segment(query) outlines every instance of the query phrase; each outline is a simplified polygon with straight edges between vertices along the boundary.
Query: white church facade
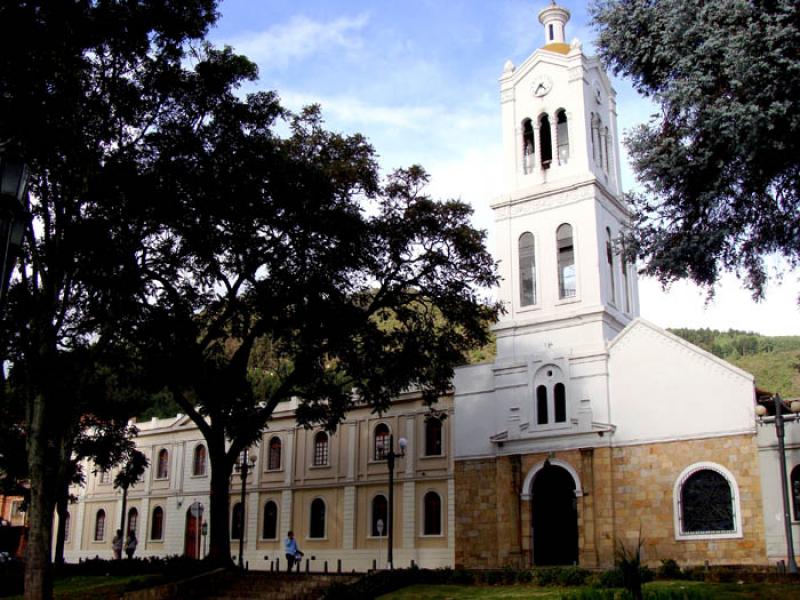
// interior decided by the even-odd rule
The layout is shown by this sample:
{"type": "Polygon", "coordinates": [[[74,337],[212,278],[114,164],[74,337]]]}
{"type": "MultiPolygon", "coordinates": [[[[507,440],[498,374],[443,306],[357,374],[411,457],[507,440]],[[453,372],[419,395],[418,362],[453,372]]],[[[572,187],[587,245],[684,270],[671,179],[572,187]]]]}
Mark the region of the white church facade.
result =
{"type": "MultiPolygon", "coordinates": [[[[386,551],[386,534],[375,529],[378,518],[385,517],[388,484],[385,459],[377,453],[378,441],[391,434],[409,439],[407,455],[399,461],[394,493],[395,564],[481,568],[560,564],[604,567],[612,565],[619,542],[634,547],[641,534],[646,562],[672,558],[683,564],[762,564],[785,557],[773,429],[757,427],[755,382],[749,374],[640,318],[635,265],[624,262],[618,240],[632,216],[622,197],[615,93],[598,59],[585,55],[579,42],[566,43],[567,10],[553,4],[540,12],[546,43],[517,67],[508,62],[500,78],[505,190],[492,204],[505,315],[495,326],[497,353],[494,363],[461,367],[455,375],[452,394],[439,403],[449,418],[432,423],[417,396],[400,397],[389,412],[380,416],[357,410],[326,443],[322,462],[319,433],[296,427],[292,405],[284,408],[263,438],[244,506],[238,508],[238,476],[231,490],[231,522],[244,509],[245,537],[245,558],[253,568],[266,568],[283,555],[281,543],[290,528],[298,533],[299,547],[315,558],[315,571],[342,559],[345,570],[379,567],[386,551]]],[[[140,441],[152,463],[142,485],[131,490],[127,511],[136,510],[140,555],[202,554],[202,511],[208,508],[207,466],[198,474],[199,431],[185,418],[142,425],[140,441]],[[168,470],[162,471],[162,451],[167,450],[168,470]]],[[[120,497],[97,476],[79,493],[66,547],[67,560],[110,553],[110,541],[121,511],[120,497]]],[[[790,459],[800,463],[800,436],[792,434],[790,459]]],[[[798,510],[800,514],[800,468],[798,472],[798,510]]]]}

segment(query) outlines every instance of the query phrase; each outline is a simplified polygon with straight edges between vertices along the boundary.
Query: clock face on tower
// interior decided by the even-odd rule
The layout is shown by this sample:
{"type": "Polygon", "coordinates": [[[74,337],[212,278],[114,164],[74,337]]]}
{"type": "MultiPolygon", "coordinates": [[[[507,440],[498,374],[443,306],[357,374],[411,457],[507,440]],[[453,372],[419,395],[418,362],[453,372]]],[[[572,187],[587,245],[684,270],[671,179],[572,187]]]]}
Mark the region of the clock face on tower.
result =
{"type": "Polygon", "coordinates": [[[549,76],[545,75],[540,75],[535,78],[531,86],[532,91],[534,96],[542,97],[549,93],[552,88],[553,84],[552,80],[549,76]]]}

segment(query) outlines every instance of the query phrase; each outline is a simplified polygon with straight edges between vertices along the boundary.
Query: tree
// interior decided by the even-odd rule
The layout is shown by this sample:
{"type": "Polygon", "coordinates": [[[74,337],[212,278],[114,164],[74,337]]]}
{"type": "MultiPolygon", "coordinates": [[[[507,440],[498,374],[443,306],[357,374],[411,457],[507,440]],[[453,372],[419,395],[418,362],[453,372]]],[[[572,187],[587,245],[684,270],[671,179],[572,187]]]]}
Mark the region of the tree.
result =
{"type": "Polygon", "coordinates": [[[463,362],[466,351],[487,341],[486,323],[495,320],[500,305],[481,301],[479,289],[497,283],[494,263],[484,247],[485,234],[470,226],[471,208],[458,201],[436,202],[423,193],[428,177],[419,166],[396,172],[381,183],[373,149],[361,135],[344,136],[325,130],[316,106],[291,116],[269,92],[241,98],[234,92],[240,81],[256,76],[252,63],[228,50],[206,49],[204,57],[180,80],[184,92],[174,94],[176,105],[164,107],[170,118],[145,139],[151,153],[147,168],[152,218],[160,225],[138,253],[148,292],[123,330],[132,331],[150,375],[164,382],[207,441],[211,469],[209,558],[230,563],[228,511],[231,468],[242,450],[257,442],[279,403],[297,398],[299,422],[334,430],[350,408],[361,402],[383,411],[400,392],[416,386],[431,404],[450,387],[454,365],[463,362]],[[275,131],[285,121],[290,134],[281,138],[275,131]]]}
{"type": "Polygon", "coordinates": [[[638,216],[628,249],[644,261],[644,271],[665,284],[684,277],[711,288],[725,269],[736,272],[757,298],[762,297],[768,276],[764,260],[768,255],[781,255],[794,268],[800,257],[798,209],[800,205],[800,111],[796,100],[800,95],[800,5],[793,0],[746,1],[714,0],[690,4],[676,0],[597,0],[593,7],[594,22],[599,28],[598,52],[615,73],[630,77],[636,90],[660,104],[660,115],[628,132],[626,144],[644,193],[630,195],[638,216]]]}
{"type": "Polygon", "coordinates": [[[107,2],[88,0],[64,3],[12,0],[0,4],[0,23],[15,35],[0,36],[0,140],[10,140],[8,147],[25,159],[32,171],[31,211],[35,226],[29,227],[1,329],[12,333],[0,340],[0,358],[11,360],[22,387],[27,390],[25,432],[30,482],[29,539],[25,579],[25,598],[49,598],[52,594],[50,576],[51,524],[58,480],[52,469],[65,463],[56,458],[73,432],[75,415],[60,412],[68,406],[60,396],[61,354],[101,334],[114,335],[116,313],[123,310],[124,301],[134,293],[129,250],[139,234],[138,207],[124,204],[115,186],[135,187],[137,148],[142,136],[159,117],[162,100],[175,73],[180,71],[188,42],[201,38],[216,17],[214,0],[107,2]]]}

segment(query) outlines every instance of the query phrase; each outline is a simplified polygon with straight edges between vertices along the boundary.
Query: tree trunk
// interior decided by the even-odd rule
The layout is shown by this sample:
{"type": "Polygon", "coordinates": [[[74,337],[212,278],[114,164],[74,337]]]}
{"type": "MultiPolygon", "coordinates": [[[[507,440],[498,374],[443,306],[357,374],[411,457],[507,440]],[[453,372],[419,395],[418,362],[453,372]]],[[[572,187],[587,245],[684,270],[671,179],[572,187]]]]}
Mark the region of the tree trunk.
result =
{"type": "Polygon", "coordinates": [[[56,510],[58,517],[58,526],[56,532],[56,538],[53,562],[57,565],[64,564],[64,549],[66,533],[66,517],[68,513],[69,499],[68,486],[66,490],[59,490],[59,496],[56,506],[56,510]]]}
{"type": "Polygon", "coordinates": [[[43,394],[37,394],[34,398],[29,414],[29,425],[27,443],[30,483],[30,504],[28,510],[29,526],[25,568],[25,582],[24,596],[25,600],[50,600],[52,596],[52,578],[50,558],[53,508],[52,502],[48,497],[47,488],[48,484],[47,457],[46,402],[43,394]]]}
{"type": "Polygon", "coordinates": [[[211,470],[210,501],[210,536],[208,558],[214,563],[227,566],[232,566],[229,524],[229,496],[232,465],[224,450],[224,444],[218,445],[209,442],[209,454],[211,470]]]}

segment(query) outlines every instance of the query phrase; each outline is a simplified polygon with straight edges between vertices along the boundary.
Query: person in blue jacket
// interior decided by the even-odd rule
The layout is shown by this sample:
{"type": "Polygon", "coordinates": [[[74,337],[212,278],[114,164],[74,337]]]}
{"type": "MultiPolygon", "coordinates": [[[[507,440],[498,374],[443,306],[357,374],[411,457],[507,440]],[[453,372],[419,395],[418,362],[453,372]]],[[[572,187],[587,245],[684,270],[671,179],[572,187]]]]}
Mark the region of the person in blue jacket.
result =
{"type": "Polygon", "coordinates": [[[293,531],[289,531],[288,536],[285,542],[285,550],[288,566],[287,571],[291,571],[296,562],[298,565],[298,571],[299,569],[299,563],[303,553],[298,549],[296,540],[293,531]]]}

